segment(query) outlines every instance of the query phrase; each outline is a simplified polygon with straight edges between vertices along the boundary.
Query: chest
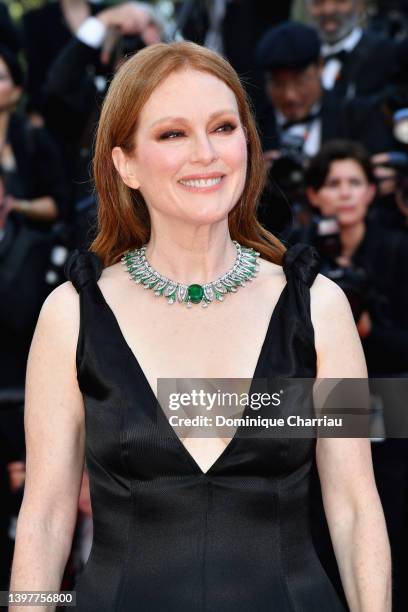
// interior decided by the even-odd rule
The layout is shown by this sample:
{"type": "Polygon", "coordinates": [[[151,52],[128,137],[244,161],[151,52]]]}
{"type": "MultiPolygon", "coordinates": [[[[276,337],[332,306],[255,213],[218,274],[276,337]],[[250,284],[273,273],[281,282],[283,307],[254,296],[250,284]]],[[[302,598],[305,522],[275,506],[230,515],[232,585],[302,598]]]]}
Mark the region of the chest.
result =
{"type": "MultiPolygon", "coordinates": [[[[114,299],[110,306],[120,327],[122,335],[141,367],[153,391],[157,394],[157,378],[252,378],[266,339],[267,333],[283,288],[282,283],[278,283],[270,294],[267,302],[261,298],[241,301],[239,305],[213,304],[207,309],[196,308],[189,309],[167,304],[164,300],[160,305],[154,296],[149,296],[156,301],[154,309],[147,304],[138,304],[137,313],[133,301],[120,305],[114,299]]],[[[228,296],[232,301],[235,296],[228,296]]]]}
{"type": "MultiPolygon", "coordinates": [[[[229,301],[213,304],[207,309],[195,308],[187,309],[177,304],[170,306],[165,300],[161,301],[151,294],[144,294],[141,300],[139,291],[125,300],[120,300],[118,295],[109,293],[105,299],[119,326],[120,341],[126,343],[140,366],[156,398],[158,394],[158,378],[240,379],[240,392],[248,392],[259,362],[268,344],[273,341],[273,325],[277,314],[277,306],[283,300],[285,283],[281,278],[254,291],[249,301],[245,295],[234,301],[239,295],[228,296],[229,301]]],[[[185,432],[178,431],[177,435],[187,451],[203,471],[207,470],[221,454],[231,441],[231,437],[224,437],[226,433],[202,437],[194,427],[185,432]]]]}

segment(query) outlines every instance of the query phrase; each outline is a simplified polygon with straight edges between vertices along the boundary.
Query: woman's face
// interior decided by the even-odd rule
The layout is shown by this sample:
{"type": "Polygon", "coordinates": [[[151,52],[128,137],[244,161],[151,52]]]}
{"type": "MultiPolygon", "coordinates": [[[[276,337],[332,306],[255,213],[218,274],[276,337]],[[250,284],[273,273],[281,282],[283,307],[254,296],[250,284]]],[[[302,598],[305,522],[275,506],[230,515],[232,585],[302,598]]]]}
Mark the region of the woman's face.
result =
{"type": "Polygon", "coordinates": [[[8,109],[12,107],[17,101],[21,93],[21,88],[15,86],[6,63],[4,61],[0,56],[0,112],[8,109]]]}
{"type": "Polygon", "coordinates": [[[369,206],[375,194],[375,187],[369,183],[363,169],[357,161],[351,159],[333,161],[324,184],[318,191],[308,188],[308,197],[311,203],[318,208],[323,216],[335,216],[340,226],[349,226],[361,222],[365,217],[369,206]]]}
{"type": "MultiPolygon", "coordinates": [[[[142,110],[135,136],[135,149],[132,155],[122,158],[122,178],[131,187],[140,189],[153,220],[159,215],[168,216],[195,224],[209,224],[225,218],[238,201],[244,189],[247,167],[247,144],[234,93],[225,83],[209,73],[188,69],[181,72],[172,73],[155,89],[142,110]]],[[[122,155],[115,146],[112,157],[118,161],[122,155]]]]}

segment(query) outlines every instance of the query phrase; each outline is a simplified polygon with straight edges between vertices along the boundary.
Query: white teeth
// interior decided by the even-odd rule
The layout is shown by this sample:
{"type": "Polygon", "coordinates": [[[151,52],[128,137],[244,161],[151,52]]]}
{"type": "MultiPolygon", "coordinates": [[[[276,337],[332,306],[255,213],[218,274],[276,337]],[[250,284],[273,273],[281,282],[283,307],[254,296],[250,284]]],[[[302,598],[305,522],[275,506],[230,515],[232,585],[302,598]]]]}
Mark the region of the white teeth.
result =
{"type": "Polygon", "coordinates": [[[188,186],[197,187],[209,187],[218,184],[221,180],[222,177],[218,177],[216,178],[208,179],[186,180],[180,180],[179,182],[184,185],[188,186]]]}

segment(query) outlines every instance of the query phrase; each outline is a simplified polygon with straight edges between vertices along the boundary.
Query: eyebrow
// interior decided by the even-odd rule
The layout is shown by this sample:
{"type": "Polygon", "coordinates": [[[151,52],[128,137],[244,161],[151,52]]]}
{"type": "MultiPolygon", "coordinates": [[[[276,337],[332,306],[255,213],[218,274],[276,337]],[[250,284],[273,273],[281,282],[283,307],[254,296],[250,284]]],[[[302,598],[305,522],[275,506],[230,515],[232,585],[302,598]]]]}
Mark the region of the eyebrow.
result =
{"type": "MultiPolygon", "coordinates": [[[[157,120],[150,125],[150,128],[153,128],[156,124],[171,120],[175,121],[188,122],[187,118],[176,116],[167,116],[157,120]]],[[[210,115],[209,119],[211,120],[221,115],[226,114],[233,114],[237,116],[238,119],[238,113],[233,109],[224,109],[215,112],[210,115]]]]}

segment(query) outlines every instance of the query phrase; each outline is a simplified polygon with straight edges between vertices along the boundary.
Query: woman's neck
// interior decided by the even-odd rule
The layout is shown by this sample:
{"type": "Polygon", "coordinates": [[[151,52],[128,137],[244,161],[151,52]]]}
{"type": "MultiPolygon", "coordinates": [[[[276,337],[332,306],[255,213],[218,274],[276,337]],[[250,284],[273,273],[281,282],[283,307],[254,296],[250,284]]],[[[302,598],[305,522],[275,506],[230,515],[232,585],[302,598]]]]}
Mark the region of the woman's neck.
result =
{"type": "Polygon", "coordinates": [[[342,249],[342,257],[346,258],[351,259],[364,237],[366,229],[366,225],[364,221],[362,221],[359,223],[354,225],[341,227],[340,232],[340,237],[342,249]]]}
{"type": "Polygon", "coordinates": [[[215,231],[177,232],[175,228],[171,231],[153,232],[146,251],[146,256],[149,264],[161,274],[177,282],[189,285],[193,283],[203,284],[214,280],[229,270],[235,263],[237,253],[229,234],[227,227],[223,228],[217,227],[215,231]]]}

